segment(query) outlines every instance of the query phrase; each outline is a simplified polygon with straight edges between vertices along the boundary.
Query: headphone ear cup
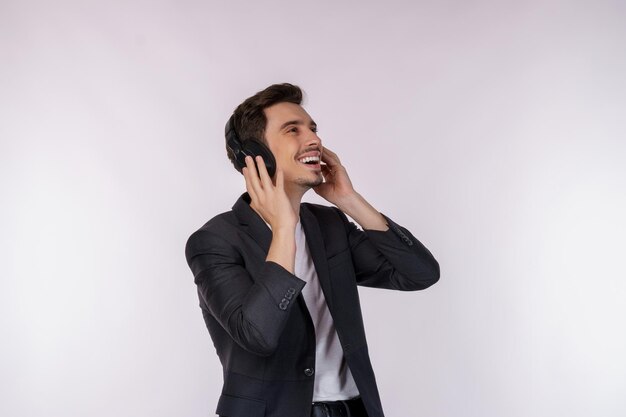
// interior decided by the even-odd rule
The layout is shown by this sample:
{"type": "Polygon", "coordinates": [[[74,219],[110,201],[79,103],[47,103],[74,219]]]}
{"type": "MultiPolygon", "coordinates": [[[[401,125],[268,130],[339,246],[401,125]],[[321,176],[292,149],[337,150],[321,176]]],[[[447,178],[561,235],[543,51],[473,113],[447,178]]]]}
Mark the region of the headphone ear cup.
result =
{"type": "Polygon", "coordinates": [[[234,127],[234,113],[226,123],[225,128],[226,143],[227,147],[232,153],[235,159],[234,164],[236,169],[241,173],[244,166],[246,166],[245,157],[250,156],[254,158],[259,155],[263,157],[269,176],[274,177],[276,166],[275,158],[269,148],[264,144],[253,139],[246,140],[242,142],[239,138],[234,127]]]}
{"type": "Polygon", "coordinates": [[[267,146],[255,140],[246,140],[243,144],[242,161],[243,159],[242,167],[245,166],[245,156],[248,155],[252,156],[253,158],[259,155],[263,158],[265,164],[269,175],[272,179],[274,177],[276,169],[276,162],[274,157],[272,153],[267,146]]]}
{"type": "Polygon", "coordinates": [[[232,136],[227,139],[227,148],[232,152],[235,159],[234,164],[235,168],[240,172],[242,172],[242,168],[246,166],[245,161],[246,154],[242,151],[241,144],[237,138],[232,136]]]}

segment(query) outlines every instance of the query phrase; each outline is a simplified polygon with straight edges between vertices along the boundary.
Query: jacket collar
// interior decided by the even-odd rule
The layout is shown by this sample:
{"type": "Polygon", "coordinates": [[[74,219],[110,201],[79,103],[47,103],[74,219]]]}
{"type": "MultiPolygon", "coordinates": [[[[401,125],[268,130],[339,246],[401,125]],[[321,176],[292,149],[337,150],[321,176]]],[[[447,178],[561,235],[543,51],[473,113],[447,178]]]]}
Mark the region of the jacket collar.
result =
{"type": "Polygon", "coordinates": [[[240,224],[243,228],[263,250],[266,254],[268,252],[272,237],[272,233],[270,229],[264,221],[250,206],[250,195],[246,192],[244,192],[235,203],[232,208],[240,224]]]}

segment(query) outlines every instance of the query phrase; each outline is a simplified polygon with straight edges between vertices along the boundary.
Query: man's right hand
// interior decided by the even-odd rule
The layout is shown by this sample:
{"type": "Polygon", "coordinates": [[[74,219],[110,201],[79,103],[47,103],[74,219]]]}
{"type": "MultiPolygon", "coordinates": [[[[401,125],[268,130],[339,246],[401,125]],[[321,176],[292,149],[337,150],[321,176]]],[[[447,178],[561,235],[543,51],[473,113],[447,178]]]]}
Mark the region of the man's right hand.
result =
{"type": "Polygon", "coordinates": [[[266,222],[270,224],[273,230],[282,227],[295,227],[298,221],[298,213],[295,213],[284,189],[284,178],[281,170],[277,170],[276,175],[276,184],[274,185],[268,173],[264,162],[261,156],[256,156],[256,164],[258,168],[258,174],[252,157],[246,156],[246,166],[242,171],[245,178],[247,190],[251,198],[251,206],[266,222]]]}
{"type": "Polygon", "coordinates": [[[266,260],[279,264],[293,274],[295,265],[295,227],[298,221],[299,213],[295,213],[293,208],[284,188],[284,180],[282,171],[277,168],[276,177],[276,182],[274,186],[261,156],[257,156],[256,161],[258,172],[254,162],[251,157],[246,156],[246,166],[242,171],[245,178],[247,191],[251,199],[251,206],[272,228],[272,240],[266,260]]]}

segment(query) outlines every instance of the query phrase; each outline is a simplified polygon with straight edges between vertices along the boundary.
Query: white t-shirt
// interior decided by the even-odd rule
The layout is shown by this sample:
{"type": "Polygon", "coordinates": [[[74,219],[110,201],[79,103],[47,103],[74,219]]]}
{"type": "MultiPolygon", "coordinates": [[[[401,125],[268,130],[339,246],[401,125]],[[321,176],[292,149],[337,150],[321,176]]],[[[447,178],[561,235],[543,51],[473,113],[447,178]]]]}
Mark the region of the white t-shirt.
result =
{"type": "Polygon", "coordinates": [[[316,362],[313,401],[324,401],[345,400],[358,396],[359,392],[344,357],[344,353],[342,348],[329,310],[311,257],[302,225],[298,221],[295,234],[296,245],[295,268],[294,275],[307,282],[302,291],[303,296],[315,327],[316,339],[316,362]]]}

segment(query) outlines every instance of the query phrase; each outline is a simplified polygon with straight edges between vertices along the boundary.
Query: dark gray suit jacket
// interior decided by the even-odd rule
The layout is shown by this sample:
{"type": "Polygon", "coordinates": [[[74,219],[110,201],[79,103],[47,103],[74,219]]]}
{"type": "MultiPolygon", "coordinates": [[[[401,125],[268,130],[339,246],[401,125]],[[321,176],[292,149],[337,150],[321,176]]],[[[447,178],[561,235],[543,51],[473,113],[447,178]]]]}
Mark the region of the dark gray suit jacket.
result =
{"type": "MultiPolygon", "coordinates": [[[[186,259],[193,273],[205,322],[222,365],[224,384],[216,411],[219,415],[233,417],[310,417],[315,374],[315,334],[313,324],[300,291],[306,283],[276,263],[265,261],[272,238],[271,231],[262,219],[249,205],[250,198],[246,192],[237,200],[231,211],[216,216],[191,235],[186,244],[186,259]]],[[[300,217],[312,258],[349,367],[370,417],[384,417],[373,369],[370,362],[360,306],[357,285],[406,291],[425,289],[439,280],[439,265],[429,251],[407,230],[383,215],[390,228],[386,231],[360,230],[337,208],[304,203],[300,207],[300,217]]]]}

